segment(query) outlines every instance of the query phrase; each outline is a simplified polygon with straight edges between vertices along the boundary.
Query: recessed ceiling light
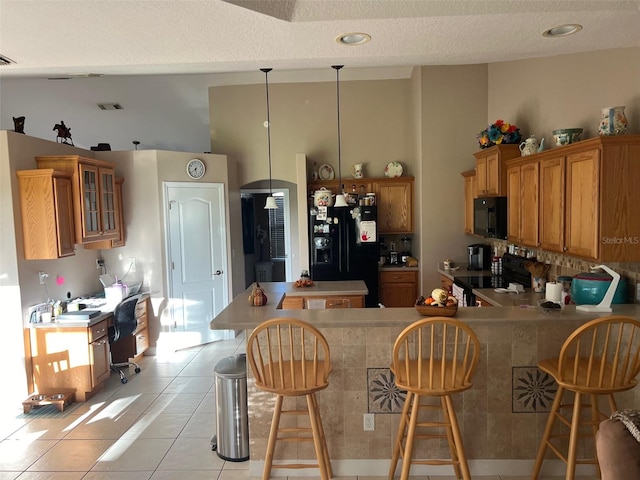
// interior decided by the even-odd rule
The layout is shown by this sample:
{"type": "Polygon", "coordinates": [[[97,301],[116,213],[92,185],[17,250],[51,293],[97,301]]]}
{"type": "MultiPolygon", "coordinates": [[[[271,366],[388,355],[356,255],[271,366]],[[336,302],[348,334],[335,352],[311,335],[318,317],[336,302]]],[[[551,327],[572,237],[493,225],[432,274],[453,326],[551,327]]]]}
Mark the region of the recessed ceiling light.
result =
{"type": "Polygon", "coordinates": [[[350,46],[363,44],[371,40],[371,35],[364,33],[355,32],[351,33],[343,34],[336,38],[336,41],[341,44],[350,46]]]}
{"type": "Polygon", "coordinates": [[[576,33],[582,29],[582,25],[576,24],[564,24],[554,27],[550,28],[544,31],[542,35],[546,37],[558,37],[570,35],[576,33]]]}

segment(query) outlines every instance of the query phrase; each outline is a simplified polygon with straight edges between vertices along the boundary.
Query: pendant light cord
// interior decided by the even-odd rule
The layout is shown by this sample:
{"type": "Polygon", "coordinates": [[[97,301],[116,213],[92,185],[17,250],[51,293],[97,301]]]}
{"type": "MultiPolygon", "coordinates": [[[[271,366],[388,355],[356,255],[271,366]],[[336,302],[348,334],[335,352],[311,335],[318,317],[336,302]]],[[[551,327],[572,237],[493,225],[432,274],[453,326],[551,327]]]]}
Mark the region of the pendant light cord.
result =
{"type": "Polygon", "coordinates": [[[340,97],[339,76],[339,72],[343,65],[333,65],[332,68],[336,70],[336,87],[337,109],[337,127],[338,149],[338,158],[339,164],[338,168],[339,178],[339,194],[343,194],[343,188],[341,176],[341,143],[340,110],[340,97]]]}
{"type": "Polygon", "coordinates": [[[269,68],[262,68],[261,71],[265,73],[266,100],[267,110],[267,120],[268,142],[268,151],[269,173],[269,188],[270,196],[273,196],[272,191],[272,185],[271,162],[271,147],[270,124],[270,111],[269,94],[268,77],[268,73],[273,69],[269,68]]]}

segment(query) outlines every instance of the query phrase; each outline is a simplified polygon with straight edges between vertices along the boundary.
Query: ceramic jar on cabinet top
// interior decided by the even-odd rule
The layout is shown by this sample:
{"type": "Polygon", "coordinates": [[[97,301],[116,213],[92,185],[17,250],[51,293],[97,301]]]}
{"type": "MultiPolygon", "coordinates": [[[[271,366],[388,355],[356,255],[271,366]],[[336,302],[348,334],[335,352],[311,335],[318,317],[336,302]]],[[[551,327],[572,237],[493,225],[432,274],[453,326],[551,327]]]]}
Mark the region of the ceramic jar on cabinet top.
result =
{"type": "Polygon", "coordinates": [[[618,106],[614,107],[606,107],[602,109],[602,115],[598,130],[600,135],[623,135],[628,133],[628,124],[627,119],[624,113],[625,106],[618,106]]]}

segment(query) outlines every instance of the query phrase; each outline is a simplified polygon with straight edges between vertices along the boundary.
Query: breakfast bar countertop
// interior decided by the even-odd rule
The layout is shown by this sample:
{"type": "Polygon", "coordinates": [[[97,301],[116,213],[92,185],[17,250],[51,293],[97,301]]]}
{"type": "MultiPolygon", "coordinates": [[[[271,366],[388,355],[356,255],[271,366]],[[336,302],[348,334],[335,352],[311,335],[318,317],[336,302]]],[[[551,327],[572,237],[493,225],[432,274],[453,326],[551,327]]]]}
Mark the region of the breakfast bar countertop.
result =
{"type": "MultiPolygon", "coordinates": [[[[252,329],[262,322],[275,317],[294,317],[322,328],[342,328],[359,327],[364,328],[387,327],[396,327],[410,324],[423,317],[414,307],[400,308],[380,308],[322,309],[308,309],[286,310],[279,308],[282,298],[295,292],[301,295],[309,294],[310,290],[296,288],[292,282],[265,282],[260,284],[264,289],[269,302],[265,305],[258,307],[249,304],[248,299],[252,286],[236,297],[225,309],[210,322],[210,328],[215,330],[226,329],[233,330],[252,329]]],[[[492,325],[513,322],[546,322],[571,321],[579,323],[610,314],[600,313],[577,312],[574,305],[567,306],[560,312],[546,313],[531,305],[523,307],[519,306],[458,308],[455,318],[473,325],[492,325]]],[[[635,304],[614,305],[612,314],[625,315],[640,318],[640,304],[635,304]]],[[[319,296],[336,294],[336,285],[343,282],[316,282],[317,287],[314,293],[319,296]],[[323,290],[323,283],[332,284],[327,286],[328,290],[323,290]]],[[[348,295],[346,290],[351,282],[345,282],[345,289],[337,289],[338,294],[348,295]]],[[[509,299],[512,294],[497,294],[509,299]]]]}

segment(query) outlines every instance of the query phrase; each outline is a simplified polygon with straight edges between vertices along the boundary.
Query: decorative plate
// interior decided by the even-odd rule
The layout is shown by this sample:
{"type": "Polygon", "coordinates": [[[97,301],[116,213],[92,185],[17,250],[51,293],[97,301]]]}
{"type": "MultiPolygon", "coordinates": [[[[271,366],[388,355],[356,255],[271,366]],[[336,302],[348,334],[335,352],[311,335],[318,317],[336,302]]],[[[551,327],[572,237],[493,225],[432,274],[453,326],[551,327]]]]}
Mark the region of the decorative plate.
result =
{"type": "Polygon", "coordinates": [[[334,171],[332,167],[330,165],[326,164],[321,164],[318,171],[319,179],[324,180],[330,180],[334,179],[334,171]]]}
{"type": "Polygon", "coordinates": [[[386,178],[392,178],[399,177],[401,176],[403,172],[403,168],[400,162],[394,161],[386,165],[384,173],[386,178]]]}

